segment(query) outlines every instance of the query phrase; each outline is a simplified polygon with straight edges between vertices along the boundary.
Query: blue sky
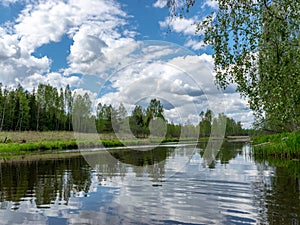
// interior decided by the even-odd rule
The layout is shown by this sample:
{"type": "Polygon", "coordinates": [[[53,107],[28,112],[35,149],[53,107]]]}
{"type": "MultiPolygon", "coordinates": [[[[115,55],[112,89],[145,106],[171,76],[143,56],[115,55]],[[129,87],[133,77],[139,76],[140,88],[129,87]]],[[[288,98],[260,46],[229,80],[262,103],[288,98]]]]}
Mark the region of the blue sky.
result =
{"type": "Polygon", "coordinates": [[[181,19],[169,19],[169,12],[165,0],[122,0],[118,1],[102,0],[2,0],[0,4],[0,65],[1,70],[0,80],[4,85],[13,86],[20,82],[26,89],[31,90],[40,83],[48,83],[57,87],[63,87],[70,83],[73,90],[79,93],[88,92],[95,106],[99,102],[110,104],[123,103],[128,109],[143,99],[147,101],[152,98],[159,98],[169,107],[165,112],[169,120],[177,123],[196,122],[199,118],[197,113],[209,107],[218,113],[224,111],[230,116],[249,126],[253,119],[251,111],[247,107],[246,100],[240,98],[232,85],[228,90],[221,92],[214,86],[212,50],[209,46],[204,46],[195,31],[195,23],[200,21],[211,12],[217,10],[218,6],[215,1],[207,0],[199,0],[192,10],[181,19]]]}

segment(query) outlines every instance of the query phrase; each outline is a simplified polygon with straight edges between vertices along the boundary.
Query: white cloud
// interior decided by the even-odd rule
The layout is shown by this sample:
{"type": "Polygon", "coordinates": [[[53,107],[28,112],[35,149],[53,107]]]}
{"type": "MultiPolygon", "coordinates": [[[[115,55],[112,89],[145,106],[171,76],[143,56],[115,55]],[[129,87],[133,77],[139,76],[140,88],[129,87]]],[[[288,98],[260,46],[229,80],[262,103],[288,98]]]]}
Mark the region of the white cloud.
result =
{"type": "Polygon", "coordinates": [[[185,46],[190,48],[196,51],[197,50],[204,49],[206,46],[203,41],[204,40],[194,40],[193,38],[196,36],[203,35],[204,31],[205,30],[197,30],[197,23],[201,20],[197,17],[189,18],[172,18],[168,17],[163,21],[159,21],[159,24],[161,28],[169,28],[173,31],[177,33],[181,33],[187,37],[187,42],[186,40],[185,46]]]}
{"type": "Polygon", "coordinates": [[[0,28],[0,61],[1,75],[1,79],[4,84],[9,85],[15,83],[16,79],[22,79],[22,78],[37,72],[38,73],[43,73],[48,72],[51,61],[47,57],[37,58],[27,53],[22,53],[21,50],[20,44],[18,40],[18,35],[14,34],[10,34],[2,28],[0,28]]]}
{"type": "Polygon", "coordinates": [[[1,73],[1,79],[4,84],[8,85],[12,85],[23,80],[23,78],[31,75],[35,73],[39,73],[41,74],[45,73],[49,71],[50,61],[47,57],[40,58],[36,58],[32,56],[26,55],[28,56],[24,56],[21,58],[14,58],[12,57],[5,60],[1,60],[0,62],[0,66],[2,70],[1,73]]]}
{"type": "Polygon", "coordinates": [[[99,21],[103,22],[102,26],[105,27],[110,26],[111,22],[115,23],[120,22],[118,18],[127,15],[122,11],[120,10],[118,5],[114,1],[100,0],[95,0],[85,1],[75,0],[63,1],[54,0],[50,1],[44,1],[34,4],[28,4],[21,13],[16,21],[15,29],[17,34],[21,37],[21,42],[22,47],[32,53],[37,47],[50,42],[58,42],[64,33],[69,33],[71,36],[74,31],[78,30],[81,26],[87,22],[99,21]]]}
{"type": "Polygon", "coordinates": [[[203,9],[206,5],[207,6],[213,9],[218,9],[219,6],[217,1],[215,0],[206,0],[204,4],[202,6],[203,9]]]}
{"type": "Polygon", "coordinates": [[[16,35],[8,35],[5,31],[5,30],[0,27],[0,60],[4,60],[12,57],[15,58],[19,58],[20,56],[20,49],[18,41],[16,35]]]}
{"type": "MultiPolygon", "coordinates": [[[[127,66],[110,78],[110,82],[112,82],[112,87],[118,91],[108,93],[103,96],[100,101],[107,104],[113,104],[117,105],[122,102],[126,106],[132,106],[142,101],[149,103],[151,98],[157,98],[166,103],[171,108],[166,110],[166,115],[169,120],[178,123],[186,123],[188,118],[192,122],[197,123],[199,118],[197,116],[199,112],[209,105],[209,99],[204,94],[220,94],[214,85],[213,81],[213,77],[210,69],[208,63],[197,56],[188,55],[175,57],[166,61],[157,60],[151,61],[142,61],[138,63],[127,66]]],[[[161,55],[158,53],[150,52],[155,55],[161,55]]],[[[163,46],[162,51],[167,50],[163,46]]],[[[147,55],[143,57],[147,60],[147,55]]],[[[154,47],[158,50],[158,46],[154,47]]]]}
{"type": "MultiPolygon", "coordinates": [[[[33,56],[37,48],[49,43],[61,41],[62,36],[66,35],[73,40],[73,44],[70,48],[70,54],[68,58],[70,64],[69,68],[62,68],[61,72],[67,75],[74,73],[81,73],[85,74],[98,73],[105,71],[107,64],[112,67],[115,61],[125,56],[137,46],[132,44],[127,49],[128,43],[135,42],[133,38],[137,32],[126,29],[122,32],[122,28],[126,23],[127,14],[121,10],[120,5],[114,1],[104,0],[92,0],[88,1],[74,0],[68,0],[30,1],[24,0],[25,7],[19,14],[16,20],[0,27],[0,65],[2,69],[2,82],[8,85],[13,84],[17,80],[19,82],[36,74],[47,77],[46,79],[53,77],[46,75],[50,72],[51,60],[45,56],[40,58],[33,56]],[[115,55],[110,55],[111,49],[118,48],[120,52],[115,55]]],[[[7,5],[16,1],[10,1],[1,2],[7,5]]]]}
{"type": "Polygon", "coordinates": [[[153,5],[154,7],[159,8],[164,8],[167,4],[167,0],[157,0],[153,5]]]}
{"type": "Polygon", "coordinates": [[[160,21],[159,24],[161,28],[165,28],[169,27],[174,31],[178,33],[182,33],[185,35],[195,35],[196,29],[196,24],[198,20],[196,17],[187,19],[188,18],[172,18],[168,17],[164,20],[166,21],[160,21]]]}
{"type": "Polygon", "coordinates": [[[236,93],[234,86],[223,93],[215,87],[213,68],[213,59],[211,55],[203,54],[198,56],[186,51],[181,47],[171,45],[164,42],[161,46],[157,43],[154,45],[139,45],[140,52],[134,52],[135,57],[130,54],[125,60],[138,58],[138,61],[133,62],[123,68],[109,77],[107,81],[113,89],[113,92],[109,91],[98,100],[105,104],[111,104],[117,106],[122,102],[130,113],[135,104],[141,104],[145,106],[149,103],[151,98],[159,98],[165,106],[165,115],[169,121],[183,124],[187,122],[197,123],[199,120],[199,112],[208,108],[212,109],[216,114],[230,110],[228,113],[236,119],[240,120],[245,124],[249,124],[252,118],[245,118],[240,116],[242,111],[248,115],[250,111],[247,107],[247,102],[240,98],[239,93],[236,93]],[[178,52],[173,55],[167,52],[178,52]]]}
{"type": "Polygon", "coordinates": [[[10,6],[8,5],[13,4],[21,0],[2,0],[1,3],[1,4],[5,6],[10,6]]]}
{"type": "Polygon", "coordinates": [[[23,50],[32,53],[38,47],[51,41],[58,42],[64,33],[69,23],[68,16],[71,10],[69,6],[65,2],[51,1],[47,1],[40,4],[32,5],[34,4],[28,4],[18,17],[16,21],[15,29],[16,33],[20,36],[20,44],[23,50]]]}
{"type": "Polygon", "coordinates": [[[67,77],[63,76],[59,73],[53,73],[55,72],[44,75],[38,74],[36,73],[32,75],[25,78],[22,82],[23,87],[30,91],[37,87],[40,83],[46,84],[50,84],[50,85],[58,88],[65,87],[67,83],[68,84],[71,86],[79,86],[80,82],[80,78],[77,76],[73,76],[67,77]]]}
{"type": "Polygon", "coordinates": [[[203,41],[198,41],[190,39],[191,40],[188,40],[185,44],[186,47],[190,47],[194,50],[197,50],[204,49],[206,46],[203,41]]]}
{"type": "Polygon", "coordinates": [[[74,42],[70,49],[70,56],[68,57],[70,64],[69,68],[65,70],[66,74],[74,73],[93,74],[100,74],[104,72],[107,68],[115,66],[116,62],[120,61],[124,61],[123,58],[135,49],[139,45],[133,38],[129,37],[122,37],[120,33],[117,32],[117,27],[125,22],[123,21],[118,21],[116,18],[116,21],[107,22],[89,22],[82,25],[78,31],[74,34],[73,38],[74,42]]]}

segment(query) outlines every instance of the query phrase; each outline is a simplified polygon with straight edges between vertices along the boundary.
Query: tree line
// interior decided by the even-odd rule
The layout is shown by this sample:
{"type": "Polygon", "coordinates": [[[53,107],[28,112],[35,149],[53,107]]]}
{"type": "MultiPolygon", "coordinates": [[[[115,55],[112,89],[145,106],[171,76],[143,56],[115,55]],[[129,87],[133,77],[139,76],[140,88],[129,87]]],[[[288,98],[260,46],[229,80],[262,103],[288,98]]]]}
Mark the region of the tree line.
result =
{"type": "Polygon", "coordinates": [[[145,109],[141,106],[137,105],[133,110],[129,116],[121,103],[118,108],[115,108],[111,105],[105,105],[99,104],[98,107],[96,119],[97,130],[99,133],[106,132],[126,132],[126,124],[129,124],[130,130],[136,137],[147,137],[151,134],[151,130],[154,135],[161,137],[163,136],[171,138],[177,138],[181,137],[185,138],[190,137],[208,137],[212,134],[212,130],[215,129],[214,135],[223,135],[227,136],[238,135],[244,135],[248,132],[242,128],[241,122],[237,122],[233,119],[228,117],[223,113],[219,114],[216,117],[211,109],[207,109],[206,112],[202,111],[199,115],[200,122],[196,125],[190,123],[182,124],[175,124],[166,120],[164,116],[164,108],[160,101],[156,99],[151,99],[149,106],[145,109]],[[220,126],[224,126],[223,130],[220,126]],[[219,133],[223,131],[225,133],[219,133]]]}
{"type": "Polygon", "coordinates": [[[86,93],[82,95],[72,91],[69,85],[64,88],[58,89],[48,84],[39,84],[37,88],[30,92],[26,90],[19,84],[15,89],[11,89],[4,87],[0,84],[0,131],[71,131],[75,130],[83,132],[93,132],[95,127],[98,133],[103,133],[130,132],[135,136],[139,138],[144,138],[149,136],[151,132],[158,136],[175,137],[206,137],[210,136],[211,130],[221,120],[226,121],[226,126],[225,135],[240,135],[245,133],[240,122],[237,122],[223,114],[216,116],[209,109],[205,112],[199,113],[200,121],[198,125],[189,124],[176,124],[168,122],[164,115],[164,108],[160,101],[156,99],[151,100],[148,107],[144,109],[141,105],[136,105],[129,115],[122,103],[118,107],[110,105],[99,103],[93,113],[92,103],[88,94],[86,93]]]}
{"type": "Polygon", "coordinates": [[[37,89],[35,89],[31,92],[26,90],[19,84],[16,89],[11,89],[4,87],[0,83],[0,131],[57,131],[61,130],[70,131],[72,130],[72,115],[73,95],[69,85],[67,85],[65,89],[58,89],[50,85],[40,84],[37,89]]]}

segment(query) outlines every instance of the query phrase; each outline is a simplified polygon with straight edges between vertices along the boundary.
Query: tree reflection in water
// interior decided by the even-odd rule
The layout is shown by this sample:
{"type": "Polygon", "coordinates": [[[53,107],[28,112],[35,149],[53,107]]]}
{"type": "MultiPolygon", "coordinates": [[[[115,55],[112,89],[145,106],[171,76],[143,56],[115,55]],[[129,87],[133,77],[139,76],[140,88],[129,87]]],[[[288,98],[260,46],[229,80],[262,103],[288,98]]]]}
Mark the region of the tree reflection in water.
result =
{"type": "MultiPolygon", "coordinates": [[[[123,149],[108,151],[90,152],[77,156],[55,159],[49,159],[9,161],[0,163],[0,206],[3,210],[1,216],[6,215],[11,209],[15,210],[32,212],[33,208],[41,209],[50,208],[59,208],[62,204],[66,210],[73,207],[74,201],[73,197],[99,196],[95,199],[86,197],[84,201],[105,205],[109,208],[118,203],[120,207],[128,207],[118,197],[120,184],[128,185],[123,188],[123,196],[127,197],[131,201],[134,194],[142,205],[147,200],[158,200],[158,196],[153,195],[157,192],[166,197],[173,207],[177,207],[176,198],[196,204],[190,207],[202,207],[201,202],[193,198],[184,200],[183,196],[187,189],[190,196],[197,197],[204,199],[208,196],[216,202],[208,202],[204,204],[228,206],[226,201],[222,202],[222,197],[226,197],[229,189],[234,191],[227,196],[235,196],[236,200],[249,199],[249,208],[253,207],[257,209],[257,213],[247,215],[258,223],[267,224],[299,224],[300,218],[300,164],[299,160],[279,159],[252,159],[245,150],[245,145],[238,143],[224,143],[216,155],[210,155],[204,152],[207,147],[206,143],[199,143],[198,149],[183,147],[174,148],[170,147],[161,147],[153,149],[123,149]],[[140,192],[141,188],[146,191],[151,191],[152,195],[142,199],[140,192]],[[244,184],[233,179],[237,177],[242,177],[252,176],[244,184]],[[33,203],[26,209],[20,209],[25,201],[33,203]],[[179,173],[169,179],[170,172],[179,173]],[[152,187],[151,185],[162,184],[162,187],[152,187]],[[120,201],[115,202],[109,199],[114,197],[120,201]],[[113,186],[112,180],[118,181],[117,185],[113,186]],[[232,183],[237,186],[229,187],[232,183]],[[202,162],[211,162],[208,165],[202,162]],[[235,177],[232,171],[237,173],[235,177]],[[201,167],[206,170],[200,171],[201,167]]],[[[82,213],[80,206],[75,206],[77,210],[82,213]]],[[[136,202],[131,203],[132,207],[136,206],[136,202]]],[[[234,204],[234,200],[226,199],[234,204]]],[[[242,202],[236,202],[238,206],[242,202]]],[[[95,207],[95,213],[99,213],[95,207]]],[[[62,211],[57,210],[58,215],[62,211]]],[[[211,153],[216,153],[212,149],[211,153]]],[[[162,199],[163,204],[166,200],[162,199]]],[[[199,214],[198,210],[195,215],[199,214]]],[[[10,218],[14,218],[13,214],[10,218]]]]}
{"type": "Polygon", "coordinates": [[[266,218],[270,224],[300,224],[300,160],[295,160],[279,158],[278,159],[274,158],[257,158],[255,159],[259,174],[257,180],[254,184],[254,188],[256,192],[256,201],[262,218],[266,218]]]}

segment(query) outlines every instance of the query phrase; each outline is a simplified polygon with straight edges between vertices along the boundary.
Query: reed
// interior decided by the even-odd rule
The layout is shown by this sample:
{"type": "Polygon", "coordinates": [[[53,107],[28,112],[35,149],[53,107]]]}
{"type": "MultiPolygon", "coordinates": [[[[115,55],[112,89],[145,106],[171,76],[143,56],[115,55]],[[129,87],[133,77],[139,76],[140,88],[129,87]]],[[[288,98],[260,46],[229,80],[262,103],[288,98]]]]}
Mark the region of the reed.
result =
{"type": "Polygon", "coordinates": [[[283,133],[271,135],[266,135],[252,138],[253,144],[253,153],[256,155],[271,156],[279,158],[296,158],[300,157],[300,132],[294,132],[292,133],[283,133]]]}

